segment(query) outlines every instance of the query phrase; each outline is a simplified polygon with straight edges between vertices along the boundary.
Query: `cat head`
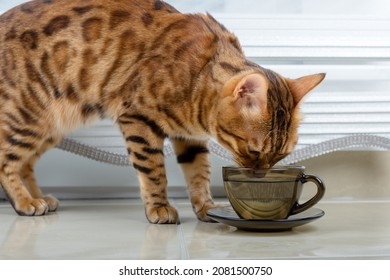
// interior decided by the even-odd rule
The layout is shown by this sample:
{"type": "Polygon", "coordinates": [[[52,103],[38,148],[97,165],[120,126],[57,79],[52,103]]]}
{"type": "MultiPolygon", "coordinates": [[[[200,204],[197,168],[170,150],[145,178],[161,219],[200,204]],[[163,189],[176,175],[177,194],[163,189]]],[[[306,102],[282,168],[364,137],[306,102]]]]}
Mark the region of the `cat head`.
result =
{"type": "Polygon", "coordinates": [[[242,167],[261,168],[269,168],[293,151],[298,139],[298,128],[301,118],[299,104],[304,96],[321,82],[326,74],[317,74],[306,76],[296,79],[288,79],[268,69],[263,69],[258,71],[242,73],[230,79],[223,88],[217,108],[217,113],[213,127],[213,135],[218,142],[233,153],[235,161],[242,167]]]}

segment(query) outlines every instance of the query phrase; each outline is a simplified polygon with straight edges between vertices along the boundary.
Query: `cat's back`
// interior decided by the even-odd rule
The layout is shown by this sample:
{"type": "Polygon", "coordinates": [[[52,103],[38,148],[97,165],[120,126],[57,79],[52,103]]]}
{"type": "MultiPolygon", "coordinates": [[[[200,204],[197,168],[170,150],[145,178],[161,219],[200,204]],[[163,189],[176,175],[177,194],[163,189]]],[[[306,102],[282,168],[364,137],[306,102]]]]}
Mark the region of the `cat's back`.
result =
{"type": "MultiPolygon", "coordinates": [[[[36,0],[27,2],[8,11],[0,16],[0,65],[5,81],[12,86],[22,81],[21,73],[28,73],[34,81],[35,68],[40,68],[41,72],[49,80],[54,80],[54,77],[67,77],[68,81],[55,81],[59,83],[66,83],[61,92],[67,91],[68,83],[80,80],[77,88],[82,92],[95,90],[91,85],[100,86],[106,90],[112,79],[110,72],[137,67],[138,62],[147,67],[146,58],[160,58],[166,61],[180,61],[185,68],[190,64],[194,73],[201,69],[218,47],[221,38],[227,34],[228,41],[234,41],[229,33],[210,16],[202,15],[188,15],[180,13],[174,8],[163,1],[157,0],[36,0]]],[[[153,62],[161,64],[157,59],[153,62]]]]}
{"type": "Polygon", "coordinates": [[[23,43],[35,41],[38,42],[57,35],[66,35],[70,33],[77,37],[77,33],[70,31],[78,29],[82,30],[83,34],[86,38],[91,40],[100,33],[105,32],[115,33],[124,23],[128,26],[130,22],[132,27],[137,28],[142,26],[146,29],[151,26],[155,18],[168,13],[175,13],[179,12],[169,5],[161,1],[147,0],[142,1],[130,0],[75,0],[71,1],[63,0],[34,0],[15,7],[0,16],[0,33],[2,40],[8,42],[18,38],[23,43]]]}
{"type": "MultiPolygon", "coordinates": [[[[216,63],[215,55],[231,60],[243,61],[243,55],[235,37],[209,15],[179,13],[176,9],[163,1],[155,0],[38,0],[25,3],[12,9],[0,16],[0,91],[16,96],[24,92],[39,91],[39,94],[48,96],[45,101],[56,99],[59,106],[87,103],[92,104],[105,102],[102,107],[109,108],[104,116],[114,117],[118,112],[118,106],[113,106],[111,101],[118,96],[122,97],[130,91],[135,101],[137,95],[146,94],[162,84],[166,86],[164,102],[182,100],[187,100],[193,89],[200,71],[210,62],[216,63]],[[154,75],[158,69],[160,75],[154,75]],[[137,78],[145,81],[137,82],[137,78]]],[[[236,69],[223,62],[220,68],[236,69]]],[[[150,98],[158,103],[159,99],[152,94],[150,98]]]]}
{"type": "MultiPolygon", "coordinates": [[[[146,0],[141,1],[129,0],[35,0],[15,7],[0,16],[0,108],[2,112],[0,122],[4,119],[4,107],[13,112],[19,108],[29,106],[33,112],[46,112],[47,118],[57,119],[59,130],[67,131],[86,121],[91,115],[112,116],[111,111],[101,109],[109,104],[102,104],[102,100],[109,100],[109,94],[116,92],[126,83],[130,66],[135,65],[136,60],[146,52],[145,42],[152,42],[155,35],[177,16],[182,16],[177,10],[162,1],[146,0]],[[81,118],[70,117],[75,115],[81,118]]],[[[25,113],[25,121],[30,120],[25,113]]]]}

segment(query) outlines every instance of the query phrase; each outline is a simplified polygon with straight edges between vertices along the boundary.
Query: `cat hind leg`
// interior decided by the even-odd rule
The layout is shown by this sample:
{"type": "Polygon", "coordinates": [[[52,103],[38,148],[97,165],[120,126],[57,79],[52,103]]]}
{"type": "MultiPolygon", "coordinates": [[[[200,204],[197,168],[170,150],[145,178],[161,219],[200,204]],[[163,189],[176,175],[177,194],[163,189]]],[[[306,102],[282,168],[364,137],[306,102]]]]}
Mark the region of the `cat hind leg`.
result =
{"type": "Polygon", "coordinates": [[[21,175],[25,184],[33,198],[38,198],[42,199],[47,203],[49,212],[53,212],[57,210],[59,206],[59,201],[54,197],[50,195],[44,195],[41,190],[37,183],[34,173],[34,167],[36,162],[41,156],[45,152],[60,142],[61,138],[56,139],[51,137],[45,141],[37,151],[37,152],[30,157],[29,160],[25,162],[21,170],[21,175]]]}
{"type": "Polygon", "coordinates": [[[17,213],[22,216],[36,216],[45,215],[48,211],[53,211],[58,208],[58,201],[50,196],[43,196],[38,186],[30,183],[35,179],[32,173],[33,167],[32,169],[33,164],[37,159],[41,153],[49,147],[46,142],[41,145],[34,144],[26,141],[20,136],[14,135],[13,140],[9,139],[7,141],[14,144],[7,147],[3,147],[0,151],[0,156],[2,164],[0,171],[0,181],[5,193],[11,204],[17,213]],[[36,146],[41,148],[36,150],[36,146]]]}
{"type": "Polygon", "coordinates": [[[36,198],[32,197],[30,193],[26,187],[20,175],[19,169],[21,169],[16,165],[7,163],[2,165],[2,169],[0,172],[0,178],[1,184],[5,193],[11,204],[17,213],[22,216],[38,216],[46,214],[49,210],[49,206],[45,200],[41,198],[36,198]]]}

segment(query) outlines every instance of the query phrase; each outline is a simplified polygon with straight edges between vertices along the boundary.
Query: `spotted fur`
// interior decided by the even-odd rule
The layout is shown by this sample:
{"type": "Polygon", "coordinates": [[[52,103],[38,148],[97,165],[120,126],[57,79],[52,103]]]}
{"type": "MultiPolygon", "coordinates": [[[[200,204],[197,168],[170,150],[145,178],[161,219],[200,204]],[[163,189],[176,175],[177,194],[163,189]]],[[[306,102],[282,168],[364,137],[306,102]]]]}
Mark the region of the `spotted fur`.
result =
{"type": "Polygon", "coordinates": [[[209,190],[210,166],[208,156],[207,141],[212,136],[233,153],[238,164],[249,167],[267,167],[273,165],[292,150],[297,140],[297,128],[299,121],[298,104],[303,96],[323,80],[324,74],[311,75],[295,80],[284,78],[247,60],[236,37],[210,15],[181,13],[171,6],[159,0],[36,0],[18,6],[0,16],[0,182],[16,212],[21,215],[43,215],[58,208],[58,202],[54,197],[42,195],[34,177],[34,164],[47,149],[56,145],[67,133],[96,119],[109,118],[115,120],[123,134],[131,161],[138,175],[147,218],[152,223],[175,223],[179,221],[177,211],[169,204],[163,148],[164,139],[169,138],[172,142],[187,182],[194,211],[200,220],[209,221],[206,211],[215,206],[209,190]]]}

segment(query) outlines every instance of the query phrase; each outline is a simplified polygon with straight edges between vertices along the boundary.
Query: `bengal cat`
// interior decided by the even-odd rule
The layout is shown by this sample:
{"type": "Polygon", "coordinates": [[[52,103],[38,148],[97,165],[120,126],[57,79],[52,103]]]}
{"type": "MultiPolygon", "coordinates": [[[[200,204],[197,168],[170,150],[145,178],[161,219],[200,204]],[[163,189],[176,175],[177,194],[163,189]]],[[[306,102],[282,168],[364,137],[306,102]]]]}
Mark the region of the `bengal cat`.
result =
{"type": "Polygon", "coordinates": [[[325,74],[317,74],[291,80],[247,60],[236,37],[210,15],[198,14],[183,14],[161,0],[36,0],[20,5],[0,16],[0,183],[18,215],[43,215],[58,208],[58,202],[54,197],[42,195],[33,173],[34,164],[45,151],[60,142],[67,133],[96,119],[111,118],[117,123],[125,139],[129,156],[138,175],[147,218],[151,223],[177,223],[179,219],[176,209],[170,205],[167,196],[167,184],[163,150],[164,139],[169,138],[173,144],[187,183],[194,212],[201,221],[210,221],[205,212],[215,206],[209,190],[210,165],[208,155],[208,140],[211,136],[232,152],[238,165],[249,167],[270,167],[292,151],[297,141],[297,129],[300,119],[298,104],[307,93],[323,80],[325,74]]]}

